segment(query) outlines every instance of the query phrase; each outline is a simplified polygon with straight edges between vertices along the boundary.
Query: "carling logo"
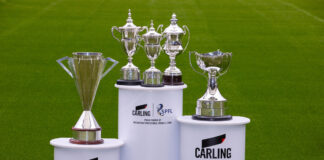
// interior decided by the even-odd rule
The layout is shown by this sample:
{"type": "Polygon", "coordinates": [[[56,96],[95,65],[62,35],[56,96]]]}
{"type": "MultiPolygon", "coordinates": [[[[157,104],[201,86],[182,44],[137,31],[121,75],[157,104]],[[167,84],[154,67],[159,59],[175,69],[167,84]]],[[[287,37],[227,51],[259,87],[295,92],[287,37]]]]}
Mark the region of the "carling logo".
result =
{"type": "Polygon", "coordinates": [[[226,134],[224,134],[222,135],[206,139],[203,139],[202,142],[202,148],[208,147],[216,145],[223,143],[226,137],[226,134]]]}
{"type": "Polygon", "coordinates": [[[221,144],[225,141],[226,137],[226,134],[223,134],[218,136],[205,139],[202,139],[201,144],[201,148],[198,148],[200,147],[195,148],[195,156],[196,158],[207,159],[231,159],[231,148],[226,148],[216,147],[221,144]]]}
{"type": "Polygon", "coordinates": [[[149,116],[151,115],[151,111],[145,109],[147,109],[147,104],[142,104],[144,105],[139,105],[135,107],[136,108],[132,111],[132,115],[135,116],[149,116]]]}

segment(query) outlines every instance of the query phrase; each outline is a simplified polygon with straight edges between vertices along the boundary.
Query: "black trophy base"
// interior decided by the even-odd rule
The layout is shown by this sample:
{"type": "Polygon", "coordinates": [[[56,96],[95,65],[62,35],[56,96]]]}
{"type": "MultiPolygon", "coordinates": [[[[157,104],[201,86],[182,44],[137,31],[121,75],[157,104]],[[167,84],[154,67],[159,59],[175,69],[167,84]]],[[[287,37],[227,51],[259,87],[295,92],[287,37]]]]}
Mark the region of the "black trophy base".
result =
{"type": "Polygon", "coordinates": [[[163,81],[164,85],[183,85],[184,83],[182,81],[182,75],[174,76],[170,75],[172,76],[168,75],[163,75],[163,81]]]}
{"type": "Polygon", "coordinates": [[[142,83],[141,86],[146,87],[153,87],[151,88],[158,87],[162,87],[165,85],[163,84],[146,84],[142,83]]]}
{"type": "Polygon", "coordinates": [[[209,121],[225,121],[232,120],[232,116],[231,115],[219,116],[206,116],[196,115],[192,115],[192,119],[196,120],[209,121]]]}
{"type": "Polygon", "coordinates": [[[120,85],[141,85],[142,83],[142,81],[140,80],[117,80],[117,84],[120,85]]]}

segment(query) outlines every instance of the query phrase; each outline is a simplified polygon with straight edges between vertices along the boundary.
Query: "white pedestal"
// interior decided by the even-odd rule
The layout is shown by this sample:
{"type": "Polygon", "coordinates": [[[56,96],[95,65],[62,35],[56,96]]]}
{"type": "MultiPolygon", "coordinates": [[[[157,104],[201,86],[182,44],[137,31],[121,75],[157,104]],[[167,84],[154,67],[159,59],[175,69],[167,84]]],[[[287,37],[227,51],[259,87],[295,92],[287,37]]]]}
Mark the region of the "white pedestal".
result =
{"type": "Polygon", "coordinates": [[[218,159],[245,160],[245,125],[250,122],[250,119],[244,117],[234,116],[232,120],[226,121],[209,121],[193,120],[191,116],[182,116],[177,119],[180,124],[180,160],[185,160],[218,159]]]}
{"type": "Polygon", "coordinates": [[[119,160],[120,158],[120,148],[123,144],[124,143],[120,140],[114,139],[104,139],[104,143],[102,144],[89,145],[75,144],[70,143],[69,140],[71,138],[58,138],[50,141],[50,145],[54,146],[54,160],[119,160]]]}
{"type": "Polygon", "coordinates": [[[167,86],[155,88],[149,87],[135,86],[115,85],[115,87],[119,88],[118,123],[118,137],[126,143],[121,150],[121,160],[179,160],[179,127],[176,118],[182,115],[183,97],[183,89],[187,87],[186,85],[176,86],[167,86]]]}

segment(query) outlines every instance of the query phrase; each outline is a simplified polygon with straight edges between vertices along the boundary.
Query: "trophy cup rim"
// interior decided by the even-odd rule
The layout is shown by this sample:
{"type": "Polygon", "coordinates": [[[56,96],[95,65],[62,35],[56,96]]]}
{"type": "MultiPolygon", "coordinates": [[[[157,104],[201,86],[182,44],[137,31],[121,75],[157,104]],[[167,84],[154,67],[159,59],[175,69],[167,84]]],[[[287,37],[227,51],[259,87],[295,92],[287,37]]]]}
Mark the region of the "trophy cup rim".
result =
{"type": "Polygon", "coordinates": [[[218,49],[218,50],[210,52],[204,53],[200,53],[196,52],[195,55],[201,57],[209,57],[213,58],[214,57],[218,57],[228,55],[232,56],[232,53],[230,52],[223,52],[218,49]]]}
{"type": "Polygon", "coordinates": [[[73,52],[72,54],[76,56],[102,56],[102,53],[100,52],[73,52]]]}

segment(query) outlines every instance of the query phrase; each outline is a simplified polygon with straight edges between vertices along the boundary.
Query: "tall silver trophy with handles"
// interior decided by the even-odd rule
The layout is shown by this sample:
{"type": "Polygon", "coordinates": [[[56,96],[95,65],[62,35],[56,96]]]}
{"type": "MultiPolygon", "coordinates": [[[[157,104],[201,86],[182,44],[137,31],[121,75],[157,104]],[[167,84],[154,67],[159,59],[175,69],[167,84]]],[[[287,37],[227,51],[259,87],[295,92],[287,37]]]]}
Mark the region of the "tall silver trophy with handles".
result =
{"type": "Polygon", "coordinates": [[[142,86],[149,87],[162,87],[163,85],[162,80],[161,82],[162,76],[162,72],[158,69],[155,66],[155,61],[158,57],[159,56],[162,49],[160,43],[162,39],[162,35],[161,34],[157,32],[160,29],[162,29],[163,25],[159,25],[156,31],[154,27],[153,20],[151,20],[151,26],[148,31],[148,32],[142,35],[142,38],[144,42],[144,48],[145,52],[151,63],[151,67],[144,72],[143,75],[143,81],[142,86]]]}
{"type": "Polygon", "coordinates": [[[64,57],[56,61],[62,66],[62,67],[75,81],[76,86],[79,93],[83,109],[83,113],[73,128],[72,126],[73,135],[69,142],[76,144],[98,144],[103,143],[103,139],[101,137],[101,129],[91,111],[98,86],[101,79],[108,74],[108,73],[118,62],[110,58],[103,58],[102,53],[92,52],[74,52],[72,57],[64,57]],[[108,69],[104,71],[107,61],[114,62],[108,69]],[[61,61],[68,60],[69,67],[66,67],[61,61]]]}
{"type": "Polygon", "coordinates": [[[179,20],[175,17],[177,16],[173,12],[171,20],[171,24],[164,30],[162,34],[165,39],[165,44],[163,45],[163,49],[168,56],[169,54],[170,61],[170,65],[164,72],[163,79],[163,83],[167,85],[183,85],[182,78],[182,72],[176,67],[176,63],[175,60],[176,56],[184,52],[189,44],[190,34],[188,27],[185,24],[182,28],[178,26],[177,21],[179,20]],[[182,40],[184,36],[186,33],[188,38],[185,47],[183,48],[182,40]]]}
{"type": "Polygon", "coordinates": [[[138,46],[140,46],[139,43],[140,38],[139,33],[145,29],[147,30],[147,26],[141,27],[137,26],[133,24],[133,20],[131,17],[131,12],[129,8],[128,18],[126,22],[127,22],[124,26],[120,27],[113,26],[111,29],[112,35],[116,40],[120,42],[125,53],[127,54],[128,58],[128,63],[124,66],[121,69],[121,76],[119,80],[117,80],[117,84],[122,85],[140,85],[142,82],[140,78],[140,71],[132,62],[132,57],[136,52],[138,46]],[[115,30],[121,33],[121,39],[117,38],[114,34],[114,30],[115,30]]]}
{"type": "Polygon", "coordinates": [[[192,68],[198,73],[206,76],[204,73],[208,72],[208,85],[206,93],[199,99],[197,101],[196,114],[192,116],[194,119],[203,120],[229,120],[233,117],[225,114],[225,110],[227,109],[226,104],[227,100],[223,97],[219,91],[217,83],[217,79],[221,76],[227,72],[229,66],[231,61],[232,53],[225,53],[218,50],[216,51],[202,54],[194,51],[189,52],[189,60],[192,68]],[[196,58],[196,62],[200,69],[205,72],[199,72],[192,66],[191,61],[191,55],[194,54],[196,58]]]}

